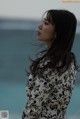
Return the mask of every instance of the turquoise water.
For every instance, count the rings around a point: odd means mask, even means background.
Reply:
[[[10,119],[20,119],[22,114],[23,109],[27,101],[26,91],[25,86],[26,88],[26,80],[28,80],[28,78],[26,75],[25,69],[28,69],[31,62],[30,62],[28,58],[30,54],[31,57],[35,57],[35,55],[43,46],[44,45],[39,45],[39,47],[37,47],[37,44],[40,43],[36,38],[36,32],[32,30],[0,30],[0,110],[9,110],[10,115]],[[77,78],[77,80],[74,88],[72,97],[68,108],[67,113],[68,119],[80,119],[80,73],[78,73]],[[80,43],[80,34],[77,34],[75,40],[73,48],[74,53],[75,52],[78,64],[80,64],[79,62],[80,60],[80,47],[79,49]]]

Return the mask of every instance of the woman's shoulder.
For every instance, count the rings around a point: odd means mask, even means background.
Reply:
[[[51,62],[50,58],[46,57],[42,58],[44,59],[41,59],[38,65],[39,69],[37,75],[40,74],[41,72],[41,74],[45,76],[46,75],[50,75],[48,76],[53,75],[55,75],[61,77],[65,75],[67,75],[71,74],[76,75],[77,71],[75,67],[75,65],[73,61],[72,61],[67,69],[67,71],[66,69],[63,73],[59,71],[58,72],[56,68],[53,70],[52,68],[48,67],[43,69],[45,70],[42,70],[44,66],[48,64],[50,62]],[[29,76],[30,77],[32,77],[33,76],[31,72]],[[58,65],[59,65],[59,64],[58,63]],[[64,68],[65,68],[65,67],[64,66]],[[40,73],[39,73],[39,72],[40,72]]]
[[[68,69],[70,70],[68,71],[76,71],[77,73],[76,67],[74,62],[72,61],[70,64]]]
[[[77,72],[76,66],[75,66],[74,62],[71,62],[69,69],[69,73],[70,72],[74,75],[76,76]]]
[[[43,68],[49,61],[50,63],[50,59],[51,58],[45,57],[41,59],[39,63],[39,67]]]
[[[58,75],[62,77],[68,77],[66,78],[70,77],[73,77],[73,80],[75,76],[76,77],[77,72],[74,62],[71,62],[68,68],[62,73],[58,72]]]

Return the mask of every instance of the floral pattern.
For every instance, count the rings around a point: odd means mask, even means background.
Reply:
[[[55,70],[54,72],[49,68],[46,69],[43,74],[41,78],[38,74],[37,74],[34,78],[32,74],[29,75],[29,80],[27,81],[26,88],[27,95],[29,98],[25,107],[23,111],[22,118],[23,119],[65,119],[66,113],[67,108],[71,98],[72,92],[75,82],[76,78],[76,74],[77,72],[75,68],[74,63],[71,63],[71,64],[67,71],[65,71],[62,75],[60,74]],[[42,67],[44,63],[42,62],[40,62],[40,66]],[[46,60],[45,64],[49,61],[47,60]]]

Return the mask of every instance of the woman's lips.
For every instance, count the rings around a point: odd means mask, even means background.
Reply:
[[[39,31],[36,32],[38,33],[36,34],[41,35],[41,32]]]

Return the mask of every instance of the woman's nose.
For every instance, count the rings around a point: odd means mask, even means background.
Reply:
[[[41,31],[42,28],[42,22],[38,27]]]

